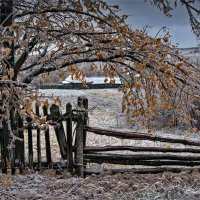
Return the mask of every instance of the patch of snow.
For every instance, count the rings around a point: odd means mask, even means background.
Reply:
[[[38,91],[46,96],[53,96],[51,95],[56,96],[76,96],[76,97],[80,96],[84,96],[86,94],[85,90],[75,90],[59,89],[41,89]]]

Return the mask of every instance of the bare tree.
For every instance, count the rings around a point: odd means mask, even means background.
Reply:
[[[38,101],[38,96],[31,93],[29,89],[32,81],[38,76],[42,76],[54,71],[62,74],[59,70],[65,68],[71,73],[74,78],[79,79],[85,84],[85,72],[78,70],[76,66],[81,63],[93,70],[98,67],[96,63],[100,63],[100,67],[106,77],[110,77],[111,83],[114,83],[114,78],[117,73],[125,81],[121,89],[124,94],[122,108],[128,115],[141,121],[142,124],[149,124],[153,116],[158,114],[159,105],[164,109],[170,109],[174,108],[183,115],[183,120],[189,120],[187,113],[191,102],[194,98],[199,98],[199,68],[193,65],[179,54],[176,46],[169,46],[167,34],[162,38],[148,36],[145,30],[133,30],[125,23],[126,15],[118,16],[118,5],[110,6],[100,0],[59,0],[55,1],[47,0],[3,0],[1,4],[0,39],[0,72],[1,92],[2,96],[1,101],[1,121],[9,118],[9,111],[13,108],[23,115],[28,115],[35,118],[31,105],[34,100]]]

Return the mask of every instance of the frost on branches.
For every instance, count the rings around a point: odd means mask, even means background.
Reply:
[[[175,113],[178,113],[180,121],[191,122],[192,118],[190,111],[193,105],[194,100],[199,100],[200,73],[198,67],[194,65],[188,60],[183,58],[179,53],[176,46],[170,45],[168,34],[161,38],[157,36],[155,38],[148,36],[146,30],[133,30],[125,23],[126,15],[118,16],[118,6],[110,6],[106,3],[100,0],[59,0],[55,1],[47,0],[40,1],[36,0],[4,0],[1,4],[0,35],[0,72],[1,94],[1,122],[5,120],[9,120],[11,111],[18,112],[23,116],[30,116],[33,120],[37,120],[32,109],[32,101],[40,102],[41,98],[32,91],[32,83],[35,78],[39,76],[46,76],[50,72],[55,71],[59,76],[63,76],[63,72],[59,70],[64,69],[72,74],[73,78],[80,79],[86,84],[84,71],[79,71],[76,67],[82,63],[92,71],[100,67],[105,77],[109,77],[111,83],[115,83],[114,76],[119,75],[123,81],[123,86],[119,89],[124,93],[122,105],[122,110],[130,117],[138,120],[144,125],[148,125],[149,130],[151,129],[150,125],[153,117],[159,115],[160,109],[164,110],[173,109]]]

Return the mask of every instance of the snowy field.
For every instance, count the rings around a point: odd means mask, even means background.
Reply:
[[[59,96],[62,102],[61,110],[65,113],[65,106],[69,101],[75,108],[77,104],[77,100],[78,96],[84,96],[88,98],[89,110],[89,125],[102,128],[116,129],[128,131],[148,132],[144,127],[140,126],[136,123],[134,124],[128,124],[126,119],[126,115],[121,112],[121,108],[122,98],[123,94],[116,89],[98,89],[78,90],[50,89],[38,90],[46,96],[55,96],[53,97]],[[192,134],[186,130],[178,130],[178,127],[174,129],[166,127],[160,127],[156,129],[158,130],[154,130],[153,134],[160,134],[173,135],[174,138],[174,130],[179,138],[181,136],[194,138],[198,136],[198,134]]]

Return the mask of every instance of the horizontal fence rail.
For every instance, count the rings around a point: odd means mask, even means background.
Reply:
[[[200,142],[190,140],[182,139],[178,139],[163,137],[150,135],[147,133],[129,132],[123,132],[111,130],[102,129],[94,127],[85,126],[84,129],[89,132],[92,132],[99,135],[103,135],[115,137],[122,139],[126,139],[143,140],[157,141],[162,142],[175,143],[179,143],[185,145],[200,146]]]
[[[125,172],[142,173],[158,173],[166,171],[177,172],[185,171],[186,170],[191,171],[195,169],[200,169],[196,167],[200,165],[200,156],[197,154],[200,153],[200,142],[184,139],[179,139],[167,137],[163,137],[154,135],[149,135],[148,133],[128,132],[124,132],[113,130],[104,129],[93,127],[88,126],[84,126],[82,131],[90,132],[95,134],[102,135],[110,137],[114,137],[122,139],[135,140],[145,141],[162,142],[170,144],[180,144],[188,147],[175,148],[163,147],[156,146],[152,147],[146,146],[118,146],[89,146],[85,145],[82,141],[72,148],[74,152],[78,152],[79,148],[79,156],[83,158],[80,160],[79,165],[86,167],[79,168],[79,174],[83,174],[85,175],[94,173],[97,174],[104,172],[102,169],[95,169],[87,168],[87,163],[107,164],[122,165],[132,165],[135,167],[131,169],[108,169],[112,173],[121,173]],[[83,136],[83,132],[79,132],[79,137]],[[132,153],[127,154],[122,151],[127,151]],[[116,151],[121,152],[116,154]],[[81,152],[80,149],[84,149]]]
[[[89,154],[84,154],[86,159],[91,159],[102,158],[102,160],[105,159],[112,159],[117,160],[124,159],[122,158],[129,160],[127,159],[136,160],[174,160],[191,161],[200,161],[200,156],[185,156],[181,155],[163,154],[137,154],[129,155],[113,154],[93,153],[91,154],[87,153]]]
[[[175,148],[157,147],[143,147],[125,146],[103,146],[97,147],[91,146],[87,146],[83,148],[84,153],[92,152],[117,151],[124,151],[141,152],[158,152],[165,153],[169,152],[174,153],[196,153],[196,154],[200,153],[200,149],[186,148]]]

